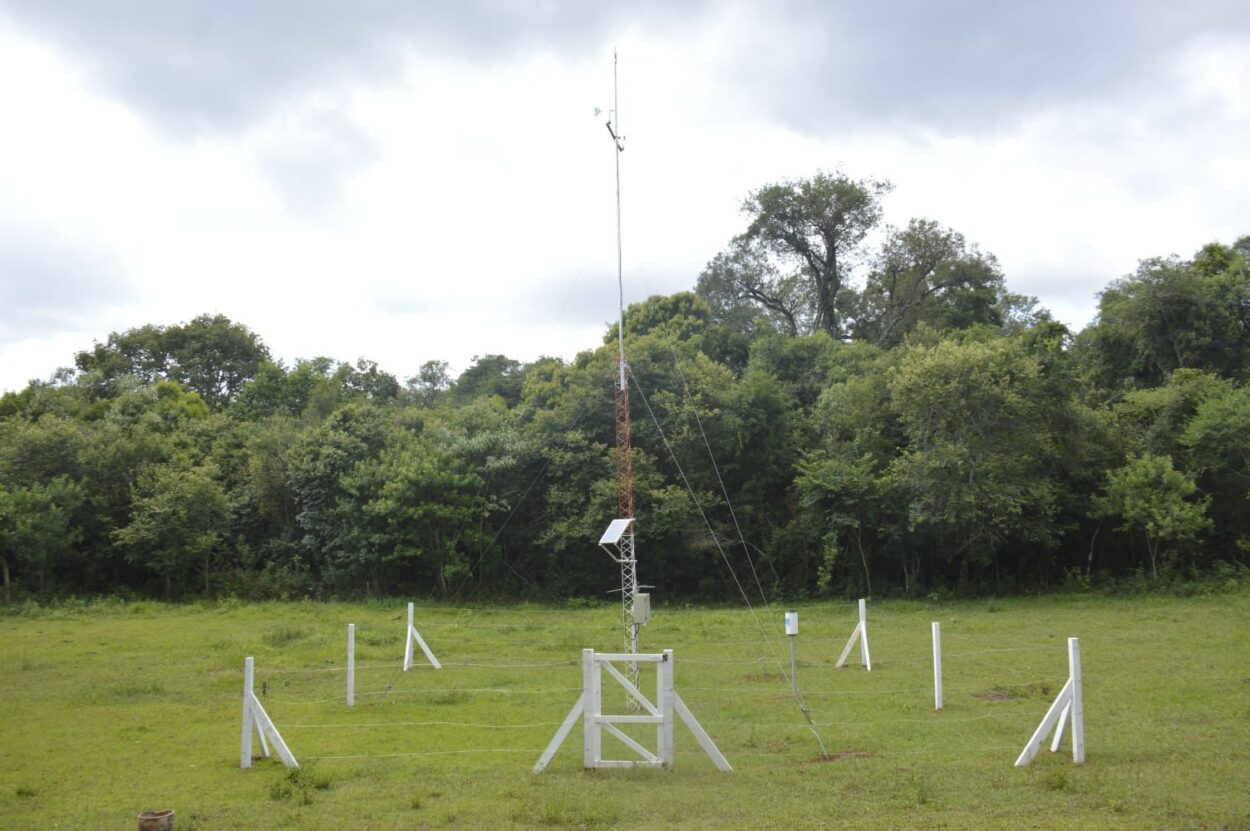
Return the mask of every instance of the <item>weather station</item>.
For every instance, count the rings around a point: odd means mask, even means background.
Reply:
[[[619,127],[619,102],[617,78],[617,58],[614,52],[613,74],[614,90],[613,107],[607,113],[606,127],[614,146],[616,189],[616,221],[618,300],[618,360],[614,393],[617,518],[611,521],[598,543],[621,568],[620,588],[625,651],[636,655],[639,650],[639,629],[650,621],[650,594],[639,593],[640,585],[637,579],[633,477],[632,469],[631,429],[628,369],[624,344],[624,308],[621,212],[620,160],[625,138]],[[637,662],[631,662],[628,667],[630,679],[637,684],[639,671]],[[604,112],[596,106],[595,116]]]

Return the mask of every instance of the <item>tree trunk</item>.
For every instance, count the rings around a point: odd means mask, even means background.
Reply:
[[[902,563],[905,587],[905,593],[909,595],[912,593],[913,589],[917,587],[920,570],[920,561],[919,557],[911,557],[905,555]]]
[[[1157,549],[1159,544],[1157,540],[1153,540],[1147,537],[1147,546],[1150,559],[1152,574],[1152,579],[1157,582],[1158,578],[1157,565]]]
[[[165,597],[166,601],[172,601],[172,576],[169,572],[165,572]]]
[[[858,528],[855,529],[855,538],[858,550],[861,556],[861,560],[865,575],[867,594],[870,598],[872,595],[871,582],[869,569],[864,549],[862,545],[861,530]]]
[[[841,340],[841,335],[836,306],[839,283],[836,258],[832,258],[826,270],[814,274],[818,308],[817,314],[819,327],[824,329],[836,340]]]
[[[1086,577],[1090,576],[1092,569],[1092,564],[1095,548],[1095,543],[1099,532],[1102,526],[1102,520],[1100,520],[1091,538],[1088,557],[1087,560]]]
[[[3,571],[3,580],[5,596],[5,604],[8,605],[11,603],[11,589],[9,565],[7,555],[0,553],[0,565]]]

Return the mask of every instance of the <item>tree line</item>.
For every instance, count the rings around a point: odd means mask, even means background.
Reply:
[[[624,332],[632,387],[639,571],[663,598],[699,597],[790,596],[1006,592],[1127,579],[1146,582],[1244,570],[1250,542],[1250,237],[1205,246],[1191,257],[1152,257],[1101,291],[1096,321],[1074,334],[1030,298],[1011,293],[995,258],[932,219],[881,227],[885,180],[851,179],[841,171],[763,186],[743,203],[744,230],[707,264],[693,291],[653,297],[627,309]],[[481,355],[456,378],[436,359],[402,382],[370,361],[274,360],[256,332],[219,314],[114,333],[48,379],[0,397],[0,555],[5,597],[114,592],[160,596],[320,597],[404,593],[551,598],[600,595],[617,583],[616,567],[593,543],[615,512],[613,394],[616,328],[572,360]]]

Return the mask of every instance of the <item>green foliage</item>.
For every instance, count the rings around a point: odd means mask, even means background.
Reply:
[[[1104,492],[1094,498],[1092,504],[1095,515],[1121,517],[1124,528],[1141,530],[1145,533],[1152,574],[1157,580],[1160,544],[1170,543],[1176,545],[1194,540],[1212,524],[1206,514],[1208,502],[1204,499],[1192,500],[1198,488],[1190,477],[1174,468],[1170,457],[1146,454],[1132,457],[1123,467],[1110,471]]]
[[[909,500],[909,526],[946,538],[949,548],[974,560],[990,563],[1003,546],[1014,541],[1046,547],[1057,540],[1055,520],[1056,486],[1050,474],[1055,465],[1056,442],[1046,425],[1046,407],[1052,403],[1039,394],[1041,369],[1036,360],[1008,340],[963,346],[947,341],[932,349],[910,350],[889,380],[890,396],[907,438],[906,449],[892,463],[888,474]]]
[[[782,322],[790,334],[809,331],[825,331],[837,340],[844,334],[847,299],[844,289],[849,288],[850,264],[866,235],[880,222],[882,208],[879,200],[894,187],[885,180],[853,180],[839,170],[833,174],[821,172],[809,178],[770,184],[753,191],[743,202],[742,211],[748,220],[748,228],[734,240],[729,250],[712,262],[699,288],[724,313],[737,304],[757,305]]]
[[[1176,369],[1203,369],[1228,378],[1244,379],[1250,362],[1250,268],[1245,251],[1213,244],[1207,246],[1191,261],[1175,257],[1144,259],[1135,274],[1115,282],[1100,294],[1098,322],[1083,334],[1081,345],[1084,359],[1097,383],[1109,389],[1159,386]]]
[[[880,346],[895,346],[921,322],[940,330],[967,328],[977,324],[1005,325],[1000,300],[1004,294],[1004,278],[994,257],[968,245],[962,234],[942,227],[930,220],[912,219],[905,229],[890,228],[861,294],[860,307],[854,326],[856,336]]]
[[[268,350],[256,335],[244,326],[219,315],[199,315],[188,323],[165,327],[150,325],[110,335],[105,344],[96,343],[92,350],[77,353],[75,364],[86,375],[85,382],[98,394],[111,394],[120,380],[131,376],[147,384],[162,379],[174,381],[197,393],[211,406],[219,408],[228,404],[269,357]]]
[[[996,259],[952,229],[921,219],[873,236],[889,184],[836,172],[759,187],[744,203],[746,228],[705,270],[696,289],[631,304],[624,318],[640,575],[663,597],[732,597],[995,594],[1060,585],[1092,586],[1137,580],[1141,534],[1159,583],[1245,562],[1250,546],[1250,388],[1246,384],[1250,238],[1202,247],[1191,259],[1152,259],[1102,293],[1099,321],[1075,336],[1028,298],[1010,293]],[[223,317],[203,315],[183,324],[134,328],[77,355],[77,366],[0,399],[0,552],[18,596],[105,592],[297,597],[406,595],[592,597],[617,583],[617,568],[593,543],[617,509],[614,455],[618,328],[572,360],[481,355],[453,381],[446,362],[428,359],[404,385],[374,362],[317,357],[277,363],[252,331]],[[1163,515],[1143,514],[1151,498]]]
[[[114,539],[126,551],[129,562],[147,568],[164,578],[166,597],[171,596],[175,578],[184,575],[197,563],[202,563],[203,587],[206,594],[210,589],[212,558],[222,546],[229,522],[229,506],[225,492],[214,479],[216,470],[211,464],[193,467],[180,460],[149,469],[138,484],[132,503],[132,517],[129,523],[113,532]]]
[[[83,500],[82,488],[65,476],[58,476],[45,483],[36,483],[11,490],[0,488],[0,552],[6,603],[11,601],[11,565],[32,575],[41,595],[46,591],[49,570],[57,570],[81,538],[81,533],[72,523],[72,516]]]

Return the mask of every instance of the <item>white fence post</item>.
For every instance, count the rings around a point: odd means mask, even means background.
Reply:
[[[596,686],[597,675],[593,649],[584,649],[582,653],[583,686],[584,707],[583,712],[584,754],[584,767],[588,769],[597,767],[600,759],[599,745],[600,733],[599,717],[601,713],[600,697],[597,693]]]
[[[664,767],[672,768],[674,761],[674,720],[673,650],[664,650],[665,659],[658,665],[657,680],[657,706],[661,713],[663,721],[657,728],[657,742],[658,754]]]
[[[1072,695],[1070,705],[1070,720],[1072,732],[1073,750],[1073,759],[1076,764],[1085,763],[1085,744],[1083,714],[1082,674],[1078,638],[1068,638],[1070,676],[1072,687]]]
[[[419,646],[434,669],[441,669],[442,666],[414,625],[414,603],[408,603],[407,617],[408,621],[405,640],[404,671],[411,669],[413,665],[414,649],[414,642]]]
[[[249,656],[245,660],[241,746],[240,757],[241,768],[251,768],[251,734],[254,729],[259,739],[263,755],[269,757],[269,742],[272,742],[285,766],[290,767],[299,767],[298,763],[291,752],[254,692],[254,659]]]
[[[1058,752],[1065,727],[1071,726],[1073,745],[1073,759],[1076,764],[1084,763],[1085,757],[1081,669],[1078,638],[1068,638],[1069,677],[1015,762],[1016,767],[1027,766],[1035,757],[1048,733],[1053,729],[1054,735],[1050,748],[1052,752]]]
[[[254,658],[249,656],[245,658],[243,690],[242,727],[240,762],[240,767],[246,769],[251,767],[252,744],[251,743],[253,723],[250,702],[254,680]]]
[[[858,603],[859,613],[859,620],[839,658],[835,664],[835,668],[842,668],[857,640],[860,644],[861,662],[867,671],[871,671],[871,661],[869,649],[866,614],[866,600],[861,598]]]
[[[414,625],[414,604],[410,602],[407,606],[407,622],[405,638],[405,648],[403,668],[406,671],[411,668],[413,661],[413,641],[411,635]]]
[[[935,621],[932,625],[932,638],[933,660],[935,707],[935,711],[942,711],[943,705],[941,650],[940,623]]]
[[[355,624],[349,623],[347,634],[347,657],[346,680],[346,703],[348,707],[354,706],[355,657]]]
[[[864,665],[867,671],[871,671],[871,660],[869,650],[867,623],[866,614],[866,600],[861,598],[858,603],[860,620],[859,625],[861,633],[860,643],[861,655],[861,661]]]

